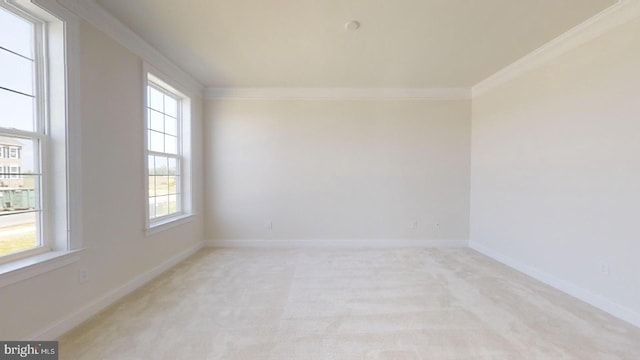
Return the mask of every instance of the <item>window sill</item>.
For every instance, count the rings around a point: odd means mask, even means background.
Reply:
[[[173,227],[191,222],[194,220],[195,214],[191,212],[190,214],[180,215],[182,216],[175,217],[151,224],[149,228],[145,229],[145,235],[148,236],[161,232]]]
[[[82,249],[67,251],[52,251],[3,264],[0,265],[0,288],[31,278],[44,273],[52,271],[75,262],[79,260]]]

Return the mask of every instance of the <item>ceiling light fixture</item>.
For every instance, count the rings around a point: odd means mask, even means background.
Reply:
[[[347,30],[354,31],[360,28],[360,22],[359,22],[355,20],[350,20],[352,21],[348,21],[345,25],[345,27]]]

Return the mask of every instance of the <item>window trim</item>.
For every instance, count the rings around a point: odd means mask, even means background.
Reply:
[[[191,125],[192,101],[189,92],[147,62],[143,62],[143,103],[144,115],[142,123],[144,137],[143,146],[143,168],[144,174],[143,179],[144,187],[144,213],[145,235],[149,236],[173,227],[193,221],[194,214],[192,184],[193,179],[192,164],[192,142]],[[171,94],[179,100],[178,109],[178,131],[179,135],[178,144],[180,155],[180,201],[182,209],[181,213],[150,219],[149,208],[149,189],[148,178],[149,174],[148,159],[150,151],[148,147],[149,142],[148,133],[148,88],[150,84],[162,90]]]
[[[47,62],[48,75],[42,90],[47,91],[48,103],[42,109],[48,112],[47,134],[53,140],[42,146],[49,146],[50,157],[43,164],[51,181],[44,181],[42,185],[51,184],[51,188],[41,190],[46,194],[50,194],[48,209],[65,209],[53,212],[43,217],[44,227],[52,230],[50,237],[50,249],[13,260],[4,257],[0,267],[0,288],[58,268],[79,260],[82,249],[82,210],[81,145],[80,110],[79,53],[79,21],[77,16],[56,2],[47,0],[0,0],[4,6],[39,19],[46,23],[47,33],[43,35],[47,37],[47,57],[64,60]],[[53,193],[52,188],[61,190]],[[38,76],[42,79],[42,72]]]

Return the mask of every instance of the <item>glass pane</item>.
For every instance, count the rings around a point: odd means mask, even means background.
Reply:
[[[158,175],[167,175],[168,173],[167,164],[167,160],[169,160],[165,157],[157,156],[155,158],[155,174]]]
[[[37,152],[37,142],[32,140],[17,138],[0,136],[0,188],[17,189],[37,189],[36,185],[33,179],[39,179],[34,174],[39,176],[39,168],[35,155]]]
[[[23,95],[0,89],[0,127],[16,129],[28,131],[34,131],[34,99],[30,97]]]
[[[170,116],[174,118],[177,118],[177,100],[171,97],[165,95],[164,112],[165,114]]]
[[[164,152],[165,152],[169,154],[177,154],[177,137],[169,135],[165,135],[164,137],[165,141],[165,148]]]
[[[167,176],[156,176],[155,183],[155,187],[156,195],[160,196],[161,195],[167,195],[169,192],[169,177]]]
[[[148,176],[148,188],[149,196],[156,196],[155,179],[157,177],[153,176]]]
[[[155,130],[161,132],[165,132],[164,128],[163,115],[160,113],[154,110],[149,109],[149,121],[148,125],[149,129]]]
[[[33,59],[33,48],[32,44],[33,34],[33,25],[25,20],[1,8],[0,9],[0,46],[26,57]]]
[[[177,196],[175,195],[169,195],[169,200],[168,209],[169,213],[175,213],[179,211],[177,200]]]
[[[160,112],[163,112],[163,101],[164,95],[160,92],[152,87],[149,86],[148,89],[148,107],[149,107],[156,110]]]
[[[39,184],[41,177],[40,175],[32,175],[20,174],[20,178],[21,186],[20,190],[22,190],[18,197],[14,199],[13,205],[15,209],[26,210],[40,210],[39,197]]]
[[[149,218],[152,219],[156,217],[155,212],[155,199],[154,197],[150,197],[149,200]]]
[[[174,194],[178,193],[179,185],[177,176],[169,176],[167,182],[168,180],[168,193],[170,194]]]
[[[34,95],[33,90],[33,61],[22,57],[4,50],[0,49],[0,71],[0,87],[2,87],[30,95]]]
[[[159,152],[163,152],[165,151],[164,142],[164,135],[161,133],[154,131],[149,131],[149,150]]]
[[[22,170],[20,172],[24,174],[30,174],[39,173],[39,168],[36,163],[37,160],[35,156],[37,153],[37,142],[30,139],[26,139],[11,137],[0,137],[0,161],[0,165],[5,165],[13,167],[18,167]]]
[[[33,212],[23,213],[14,212],[12,208],[7,208],[6,205],[15,201],[16,195],[14,190],[9,190],[0,188],[0,203],[2,203],[0,209],[5,210],[0,213],[0,255],[4,255],[34,248],[39,246],[39,244],[36,227],[37,214]]]
[[[177,136],[177,119],[167,116],[165,116],[165,126],[163,131],[167,134]]]
[[[155,173],[155,157],[153,156],[148,156],[148,174],[150,175],[154,175]]]
[[[173,158],[168,158],[168,174],[171,175],[177,175],[179,174],[177,164],[177,159]]]
[[[169,197],[167,196],[159,196],[155,198],[155,213],[156,217],[158,217],[168,215],[168,203]]]

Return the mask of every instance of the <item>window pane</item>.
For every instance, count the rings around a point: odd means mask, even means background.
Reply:
[[[8,148],[9,160],[2,161],[5,164],[21,168],[21,173],[28,174],[40,173],[39,168],[36,163],[37,145],[37,141],[27,139],[8,137],[0,137],[0,146]]]
[[[177,118],[177,100],[171,97],[167,96],[165,96],[164,111],[165,114],[170,116],[174,118]]]
[[[167,195],[169,192],[169,177],[167,176],[156,176],[155,179],[155,183],[156,195],[160,196],[161,195]]]
[[[37,191],[37,186],[33,179],[39,179],[39,168],[35,154],[37,154],[37,142],[29,139],[25,139],[0,136],[0,189],[25,189]],[[32,176],[37,175],[37,177]]]
[[[178,175],[179,173],[178,174],[177,160],[174,158],[168,158],[168,174],[171,175]]]
[[[169,197],[167,196],[159,196],[155,198],[155,213],[156,217],[158,217],[168,215],[168,203]]]
[[[159,152],[163,152],[165,151],[164,144],[164,135],[161,133],[154,131],[149,131],[149,150]]]
[[[178,204],[178,200],[176,195],[169,195],[168,202],[169,200],[168,209],[169,213],[175,213],[179,211]]]
[[[168,174],[167,163],[168,158],[160,156],[156,156],[155,159],[155,174],[158,175],[166,175]]]
[[[156,196],[155,180],[155,176],[148,176],[148,192],[150,197]]]
[[[151,108],[160,112],[163,112],[163,101],[164,95],[160,92],[152,87],[148,87],[148,106]]]
[[[0,127],[18,129],[28,131],[34,131],[34,98],[0,89]]]
[[[169,176],[168,179],[168,193],[170,194],[174,194],[178,193],[179,185],[178,180],[180,179],[176,176]]]
[[[153,197],[149,198],[149,218],[152,219],[156,217],[155,212],[155,199],[156,198]]]
[[[0,46],[26,57],[33,59],[33,48],[32,44],[33,34],[33,25],[25,20],[1,8],[0,9]]]
[[[40,186],[39,185],[41,177],[40,175],[28,175],[20,174],[20,180],[22,181],[22,185],[21,192],[18,197],[14,198],[14,204],[13,202],[14,209],[27,210],[40,210],[39,191]]]
[[[164,132],[171,135],[176,136],[178,135],[177,130],[177,119],[167,116],[165,116],[165,123]]]
[[[0,49],[0,71],[0,87],[2,87],[30,95],[34,95],[33,90],[33,61],[22,57],[4,50]]]
[[[150,109],[149,112],[149,121],[148,125],[149,129],[155,130],[160,132],[164,132],[164,126],[163,115],[160,113],[156,111]]]
[[[20,251],[31,249],[39,246],[39,244],[36,227],[37,214],[33,212],[22,213],[13,211],[11,209],[7,210],[6,205],[15,201],[16,195],[12,190],[0,189],[0,201],[2,205],[1,209],[5,210],[0,213],[0,255],[4,255]]]
[[[164,137],[165,141],[165,148],[164,152],[165,152],[169,154],[177,154],[177,137],[169,135],[165,135]]]
[[[153,156],[148,156],[148,174],[150,175],[154,175],[155,173],[155,157]]]

